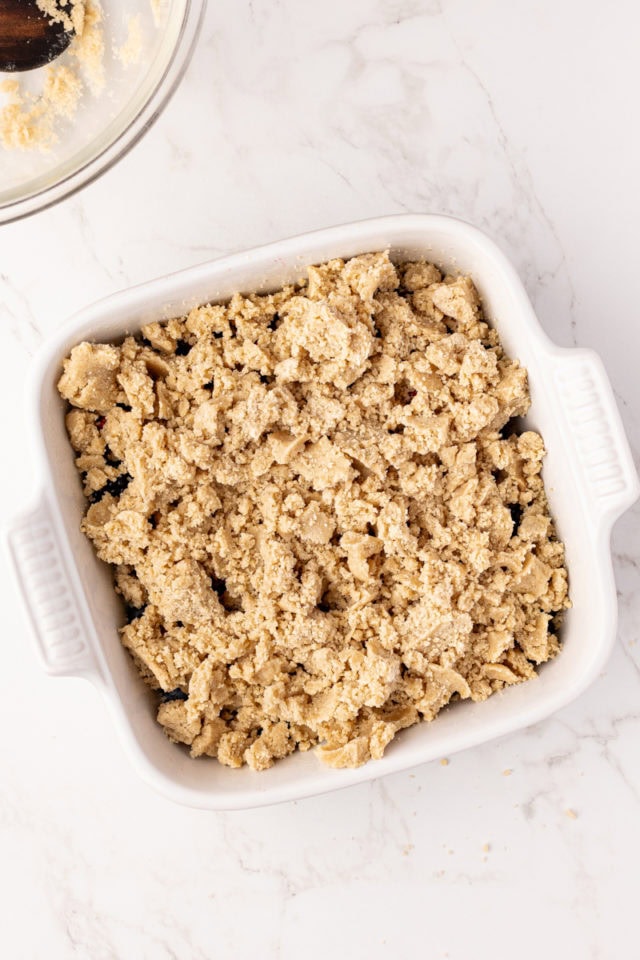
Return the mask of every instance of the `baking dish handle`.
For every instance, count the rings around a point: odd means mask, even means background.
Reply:
[[[61,676],[99,676],[99,668],[87,642],[87,633],[81,603],[64,559],[64,555],[48,504],[43,495],[32,508],[13,520],[7,528],[5,539],[11,563],[44,668],[49,674]]]
[[[582,469],[579,474],[583,481],[586,497],[595,514],[596,519],[610,525],[633,504],[640,494],[640,484],[611,385],[600,357],[594,351],[580,348],[559,351],[554,370],[555,386],[559,396],[558,410],[565,416],[574,456]]]

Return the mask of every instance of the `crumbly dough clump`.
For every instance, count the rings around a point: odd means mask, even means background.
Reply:
[[[53,23],[62,23],[66,32],[74,32],[79,35],[83,32],[85,12],[85,0],[36,0],[36,5],[48,18]]]
[[[125,42],[118,48],[114,50],[115,55],[124,66],[128,66],[139,63],[142,55],[144,38],[141,14],[140,13],[127,17],[127,36]]]
[[[260,771],[295,750],[318,746],[319,757],[334,767],[356,766],[381,755],[398,730],[433,717],[453,699],[483,700],[495,691],[535,676],[535,667],[559,652],[556,628],[560,612],[569,605],[563,545],[556,538],[541,477],[544,444],[537,432],[513,433],[509,422],[529,408],[526,370],[503,354],[497,332],[485,322],[476,290],[468,277],[443,277],[436,266],[421,261],[395,267],[384,252],[309,267],[307,282],[266,296],[234,296],[228,304],[199,306],[186,317],[150,324],[120,345],[81,343],[65,362],[58,389],[71,405],[66,422],[90,505],[82,524],[102,560],[114,566],[116,585],[130,612],[121,637],[149,685],[162,692],[157,717],[170,738],[235,768],[245,763]]]

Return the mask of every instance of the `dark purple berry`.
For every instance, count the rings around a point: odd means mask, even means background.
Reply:
[[[189,695],[179,688],[177,688],[171,691],[160,691],[160,703],[166,703],[174,701],[186,701]]]

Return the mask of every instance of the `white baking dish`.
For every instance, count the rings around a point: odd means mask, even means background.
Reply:
[[[33,508],[12,523],[6,540],[45,668],[50,674],[82,676],[92,681],[104,695],[131,758],[143,778],[175,801],[206,808],[224,809],[256,806],[333,790],[440,757],[536,722],[573,699],[593,680],[602,666],[615,637],[617,613],[609,541],[612,524],[637,498],[640,488],[610,386],[598,355],[583,349],[561,349],[550,342],[540,327],[518,276],[498,248],[478,230],[458,220],[438,216],[410,215],[369,220],[304,235],[198,266],[120,293],[84,310],[46,344],[38,359],[31,389],[28,426],[33,442],[38,490]],[[181,314],[197,303],[227,298],[237,290],[265,292],[302,277],[306,264],[387,248],[398,258],[428,258],[451,271],[471,274],[508,352],[519,359],[529,370],[532,404],[528,425],[542,432],[548,451],[544,472],[552,511],[566,548],[573,607],[565,619],[562,654],[542,669],[538,679],[510,689],[482,704],[460,703],[442,712],[434,723],[417,725],[399,735],[382,759],[355,770],[330,770],[311,753],[293,755],[264,773],[229,769],[210,759],[191,760],[186,750],[169,742],[155,720],[156,698],[140,679],[116,632],[124,614],[114,593],[108,568],[99,562],[78,527],[85,505],[64,425],[64,406],[55,388],[64,355],[81,339],[108,340],[138,329],[144,323]]]

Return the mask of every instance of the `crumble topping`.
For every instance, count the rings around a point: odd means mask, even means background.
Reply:
[[[121,637],[147,683],[161,694],[157,718],[170,738],[232,767],[266,768],[295,750],[315,747],[322,760],[334,767],[357,766],[380,756],[399,730],[433,717],[453,699],[483,700],[501,688],[535,677],[535,668],[560,650],[556,630],[561,611],[569,606],[563,544],[556,537],[541,476],[544,444],[537,432],[514,433],[509,422],[529,409],[526,370],[504,354],[497,332],[486,323],[477,292],[469,277],[443,276],[435,265],[419,261],[395,266],[384,252],[309,267],[306,281],[265,296],[236,294],[227,304],[204,305],[165,323],[151,323],[119,345],[81,343],[65,362],[58,390],[71,405],[66,424],[90,505],[81,525],[102,560],[114,566],[116,588],[130,611]]]

